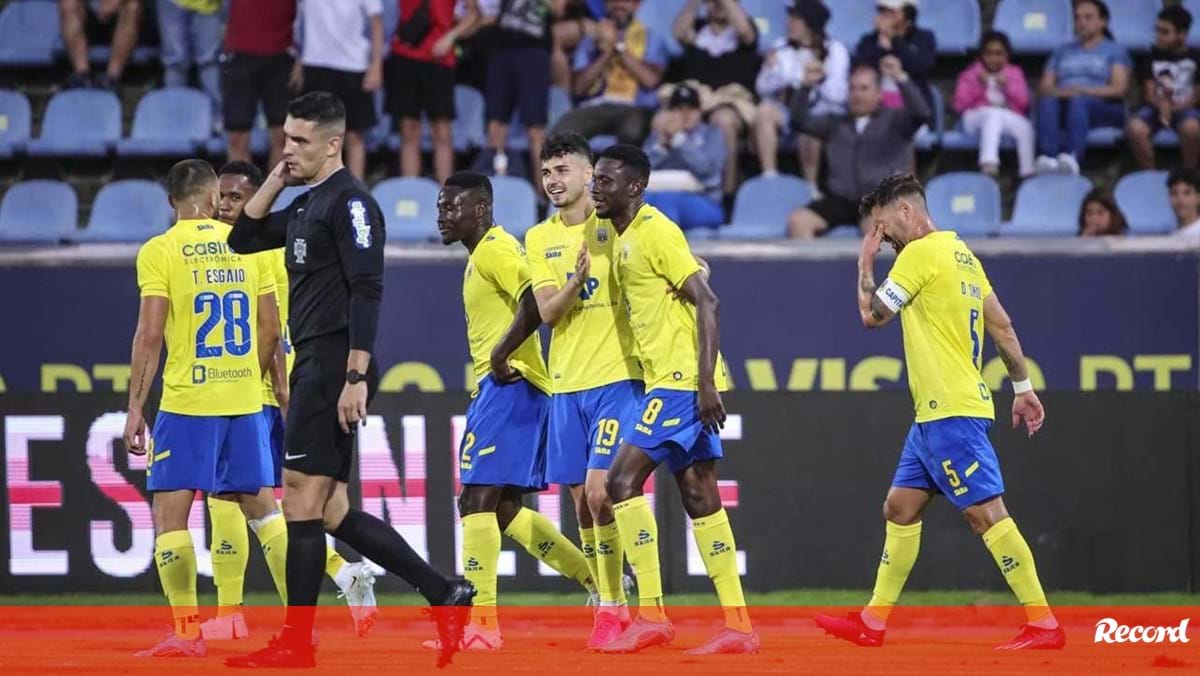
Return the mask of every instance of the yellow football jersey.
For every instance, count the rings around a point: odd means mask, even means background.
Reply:
[[[492,227],[484,236],[469,257],[463,280],[463,295],[470,352],[476,384],[491,373],[490,361],[491,352],[507,331],[515,316],[520,297],[531,285],[529,270],[522,247],[513,236],[497,225]],[[540,336],[535,332],[510,356],[509,363],[530,383],[545,393],[550,393],[550,382],[542,354]]]
[[[625,380],[640,380],[643,376],[636,358],[632,333],[622,304],[620,290],[612,275],[611,262],[617,234],[608,220],[598,219],[594,211],[585,222],[572,226],[564,225],[559,212],[530,229],[524,237],[533,290],[551,286],[563,288],[574,274],[576,256],[586,240],[591,260],[590,275],[580,292],[580,297],[571,310],[552,330],[549,354],[549,368],[554,393],[569,393],[598,387]]]
[[[265,251],[254,255],[266,258],[271,269],[275,283],[277,303],[281,325],[281,336],[285,357],[286,374],[290,376],[295,357],[294,351],[290,342],[288,326],[288,277],[283,249]],[[265,373],[263,381],[264,388],[263,395],[263,405],[279,406],[274,393],[270,373]]]
[[[169,306],[164,332],[167,356],[163,377],[164,388],[159,410],[183,415],[208,416],[251,414],[262,410],[261,374],[258,361],[256,335],[258,297],[275,292],[274,278],[265,256],[238,256],[225,243],[231,227],[216,220],[189,219],[181,220],[164,233],[150,239],[141,247],[137,259],[138,282],[141,295],[168,298]]]
[[[646,389],[698,390],[698,332],[695,306],[674,296],[670,287],[679,288],[693,274],[701,270],[680,228],[654,207],[644,204],[624,233],[618,236],[613,267],[622,292],[641,365],[644,371]],[[718,353],[713,378],[719,391],[727,390],[729,384],[726,365],[722,356]]]
[[[900,286],[909,297],[900,311],[906,364],[918,423],[956,416],[995,418],[990,390],[980,377],[984,334],[983,301],[993,291],[981,264],[955,232],[941,231],[927,235],[906,245],[898,255],[888,279]]]

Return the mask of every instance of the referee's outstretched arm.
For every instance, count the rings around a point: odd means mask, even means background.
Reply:
[[[284,247],[286,243],[288,216],[290,209],[271,213],[270,208],[279,193],[285,185],[283,175],[286,164],[281,161],[272,171],[257,192],[246,204],[234,225],[227,239],[229,245],[236,253],[247,254]]]

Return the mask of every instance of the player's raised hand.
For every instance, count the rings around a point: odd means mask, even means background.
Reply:
[[[860,256],[860,261],[873,261],[881,249],[883,238],[882,228],[876,224],[868,234],[864,236]]]
[[[590,255],[586,240],[582,245],[577,255],[577,259],[575,265],[575,277],[579,279],[581,284],[585,284],[590,275]]]
[[[128,452],[135,455],[144,455],[146,452],[146,424],[143,414],[139,411],[129,411],[127,415],[126,423],[123,436]]]
[[[1045,410],[1035,391],[1030,391],[1016,395],[1012,408],[1012,424],[1014,429],[1018,428],[1023,419],[1029,438],[1039,431],[1045,422]]]
[[[714,385],[703,385],[699,388],[698,397],[699,416],[704,429],[713,432],[719,432],[723,427],[726,420],[726,412],[719,392]]]
[[[366,425],[367,409],[367,384],[363,382],[353,384],[345,383],[337,405],[339,425],[344,433],[350,434],[357,424]]]

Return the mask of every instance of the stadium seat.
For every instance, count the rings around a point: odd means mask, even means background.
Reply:
[[[945,118],[945,105],[944,98],[937,86],[930,85],[932,115],[931,119],[924,129],[918,131],[914,138],[914,146],[916,150],[924,152],[932,151],[940,147],[943,137]]]
[[[1124,176],[1115,184],[1114,195],[1118,206],[1127,219],[1130,234],[1139,235],[1168,234],[1176,228],[1176,219],[1170,204],[1167,183],[1168,171],[1135,171]]]
[[[74,156],[101,157],[106,156],[121,136],[121,104],[113,92],[88,89],[72,89],[57,93],[50,100],[42,120],[41,135],[28,143],[27,150],[30,155],[51,157]]]
[[[934,32],[937,42],[937,51],[941,53],[964,54],[977,48],[981,33],[981,16],[979,3],[974,0],[926,0],[920,3],[918,21],[919,26]]]
[[[786,37],[788,17],[786,3],[779,0],[742,0],[742,6],[755,23],[759,34],[759,51],[765,51],[779,38]]]
[[[428,241],[437,237],[436,222],[437,198],[439,191],[438,184],[428,178],[414,177],[384,179],[372,188],[372,194],[379,204],[384,214],[388,238],[403,241]]]
[[[7,159],[23,151],[30,136],[31,130],[31,109],[29,101],[23,93],[15,91],[0,89],[0,159]]]
[[[743,182],[736,195],[730,224],[718,231],[720,239],[762,239],[783,238],[787,236],[787,223],[789,215],[795,209],[811,202],[811,187],[805,180],[789,175],[778,175],[773,177],[759,176]]]
[[[21,67],[40,67],[53,65],[58,51],[62,48],[58,10],[57,4],[53,2],[9,2],[0,12],[0,66]]]
[[[524,234],[527,230],[537,223],[537,205],[534,187],[526,180],[511,176],[495,176],[490,178],[494,193],[494,221],[519,240],[523,240]]]
[[[862,232],[859,226],[854,224],[841,224],[830,227],[822,236],[826,239],[840,239],[844,240],[855,239],[861,240],[863,236]]]
[[[307,192],[310,188],[305,184],[300,186],[287,186],[280,191],[272,205],[271,211],[281,211],[287,208],[295,198]]]
[[[1200,20],[1200,0],[1183,0],[1182,4],[1191,14],[1193,18],[1193,25],[1189,35],[1188,42],[1189,46],[1200,47],[1200,27],[1197,25]]]
[[[1108,3],[1111,15],[1108,25],[1117,43],[1130,50],[1141,51],[1148,51],[1153,43],[1156,17],[1161,8],[1161,3],[1150,0],[1130,1],[1119,1]]]
[[[999,187],[994,179],[983,174],[972,172],[952,172],[935,176],[926,186],[926,198],[931,218],[939,229],[952,230],[966,236],[986,236],[995,231],[1001,220],[1001,196]]]
[[[156,182],[140,179],[130,179],[112,182],[104,186],[96,196],[87,228],[78,234],[77,239],[88,242],[143,242],[167,229],[172,224],[173,214],[166,190]]]
[[[674,37],[672,28],[675,17],[685,5],[685,0],[643,0],[636,14],[637,18],[659,35],[669,55],[673,57],[682,54],[682,47]]]
[[[835,3],[828,3],[831,14],[830,19],[826,27],[827,34],[836,40],[843,43],[852,54],[858,42],[863,35],[873,30],[876,9],[874,0],[841,0]],[[919,16],[918,23],[923,25],[923,21]]]
[[[157,62],[159,58],[159,51],[157,47],[141,46],[136,46],[130,56],[129,63],[137,65],[147,65]],[[88,61],[95,66],[103,66],[109,62],[111,55],[111,47],[104,45],[93,45],[88,48]]]
[[[116,150],[119,156],[189,156],[205,146],[213,128],[210,98],[200,90],[179,87],[158,89],[148,92],[138,103],[134,118],[130,137],[117,142]]]
[[[31,180],[12,185],[0,200],[0,241],[7,242],[51,243],[69,239],[74,235],[77,225],[77,200],[75,192],[68,183],[49,180]]]
[[[1087,143],[1088,147],[1099,148],[1114,148],[1118,146],[1122,140],[1124,133],[1124,129],[1119,127],[1099,127],[1088,130]]]
[[[1007,33],[1016,53],[1045,53],[1070,40],[1073,34],[1073,13],[1070,0],[1000,0],[993,19],[993,29]]]
[[[1092,187],[1089,180],[1081,176],[1069,174],[1043,174],[1031,177],[1022,182],[1017,192],[1011,221],[1000,228],[997,233],[1002,236],[1020,235],[1029,236],[1074,236],[1078,229],[1078,214],[1084,198]]]
[[[399,19],[399,2],[382,2],[383,8],[382,18],[384,33],[384,45],[390,45],[392,40],[393,35],[398,25]]]
[[[260,112],[256,117],[250,132],[250,154],[255,157],[265,157],[269,154],[270,146],[269,132],[266,126],[265,116]],[[222,133],[208,138],[204,145],[207,154],[212,157],[225,157],[227,150],[227,141],[226,136]]]

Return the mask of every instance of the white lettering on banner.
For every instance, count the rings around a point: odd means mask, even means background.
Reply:
[[[691,518],[686,518],[685,539],[686,545],[688,574],[692,576],[707,576],[703,558],[693,535],[693,527]],[[737,480],[718,480],[718,488],[723,508],[727,510],[737,507],[739,499],[739,488]],[[740,440],[743,436],[743,420],[741,414],[729,414],[726,419],[725,425],[720,434],[721,440]],[[739,575],[746,576],[746,552],[739,549],[736,554]]]
[[[466,420],[465,415],[456,415],[451,418],[451,464],[453,479],[452,485],[453,491],[451,499],[454,503],[453,511],[454,517],[454,538],[456,558],[455,563],[457,575],[462,575],[464,571],[462,559],[458,555],[462,550],[462,528],[461,519],[457,506],[457,496],[461,491],[460,474],[460,460],[459,456],[460,444],[465,432]],[[516,572],[516,557],[515,552],[508,550],[501,550],[497,566],[497,574],[503,576],[514,576]]]
[[[424,416],[408,415],[401,418],[403,437],[403,483],[387,436],[384,418],[378,415],[368,415],[365,428],[359,431],[359,469],[363,511],[373,515],[392,526],[422,558],[428,560],[426,514],[426,425]],[[377,574],[382,574],[383,568],[372,562]]]
[[[1115,618],[1103,618],[1097,622],[1094,638],[1094,643],[1138,643],[1162,643],[1166,641],[1173,643],[1189,643],[1191,639],[1186,635],[1190,618],[1185,618],[1176,626],[1131,626],[1120,624]]]
[[[116,454],[127,455],[130,470],[145,470],[146,456],[126,454],[122,438],[126,417],[126,413],[114,412],[102,415],[93,422],[89,430],[86,449],[88,465],[93,483],[124,512],[131,525],[131,544],[127,550],[117,549],[114,537],[115,522],[108,520],[94,520],[90,522],[91,556],[99,570],[113,577],[134,577],[146,571],[152,565],[155,542],[154,528],[150,505],[140,491],[117,470]]]
[[[10,554],[10,574],[15,575],[67,575],[69,566],[67,550],[34,549],[33,527],[33,508],[61,508],[63,492],[61,482],[29,479],[29,441],[62,441],[66,422],[62,416],[5,416],[6,478],[9,508]]]

